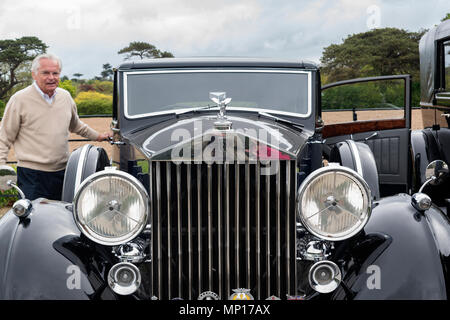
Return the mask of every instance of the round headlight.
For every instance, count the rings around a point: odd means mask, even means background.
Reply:
[[[370,190],[366,182],[354,171],[345,167],[333,166],[329,166],[317,170],[310,174],[300,186],[298,196],[298,213],[303,224],[313,235],[326,240],[335,241],[347,239],[360,231],[365,225],[369,218],[371,210],[371,200]]]
[[[105,170],[93,174],[87,178],[79,187],[74,198],[74,215],[75,221],[82,233],[95,242],[106,245],[118,245],[129,241],[139,234],[146,225],[149,210],[148,203],[148,195],[141,183],[132,176],[124,172],[116,170]]]

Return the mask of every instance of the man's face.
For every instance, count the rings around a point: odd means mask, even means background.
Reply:
[[[52,96],[59,84],[60,68],[57,62],[46,58],[40,59],[40,66],[36,73],[32,71],[32,76],[41,90],[48,95]]]

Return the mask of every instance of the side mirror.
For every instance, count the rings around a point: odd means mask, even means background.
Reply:
[[[17,175],[14,169],[11,167],[7,165],[0,165],[0,190],[5,191],[5,190],[9,190],[13,188],[17,190],[19,194],[22,199],[25,199],[25,196],[23,192],[17,185]]]
[[[437,185],[441,183],[444,177],[448,175],[449,169],[448,171],[448,166],[444,161],[440,160],[436,160],[428,164],[428,165],[426,169],[425,174],[427,180],[424,183],[420,188],[418,192],[421,193],[425,186],[429,184],[433,185]]]
[[[1,165],[0,168],[0,190],[9,190],[14,187],[12,186],[17,183],[17,175],[14,169],[11,167],[7,165]]]
[[[439,184],[444,176],[448,174],[449,170],[448,171],[448,166],[444,161],[440,160],[436,160],[430,163],[429,163],[427,167],[425,172],[425,176],[427,180],[431,180],[430,184],[434,185]]]

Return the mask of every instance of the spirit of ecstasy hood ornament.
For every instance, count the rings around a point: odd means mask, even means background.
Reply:
[[[226,114],[226,106],[230,103],[232,99],[230,98],[226,98],[226,92],[210,92],[209,94],[209,98],[219,106],[220,110],[218,115],[218,119],[214,124],[216,129],[221,130],[230,130],[231,128],[232,122],[227,119]]]

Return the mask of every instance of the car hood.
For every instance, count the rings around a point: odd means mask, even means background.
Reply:
[[[230,161],[238,160],[243,161],[261,159],[274,159],[287,160],[296,159],[301,149],[313,132],[269,119],[263,119],[257,116],[250,116],[246,117],[229,115],[226,119],[232,123],[231,130],[217,130],[215,124],[218,120],[217,115],[199,115],[201,116],[175,118],[130,132],[123,135],[124,140],[137,147],[151,160],[207,161],[216,162],[223,160]]]

